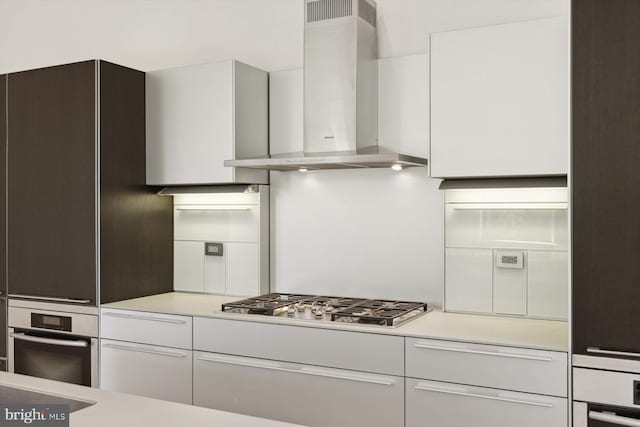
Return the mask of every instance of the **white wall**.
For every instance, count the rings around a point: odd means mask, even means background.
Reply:
[[[423,299],[440,304],[442,291],[443,213],[442,195],[423,170],[407,170],[397,174],[389,170],[312,172],[307,175],[273,173],[272,190],[273,197],[272,262],[276,289],[402,298]],[[146,71],[174,66],[215,61],[235,58],[269,71],[300,68],[302,63],[303,0],[0,0],[0,73],[93,58],[102,58]],[[385,58],[427,52],[429,32],[568,14],[569,0],[378,0],[380,57]],[[412,137],[411,145],[417,143],[422,132],[426,151],[428,142],[427,127],[402,133]],[[393,140],[387,131],[382,137]]]
[[[443,241],[444,228],[443,194],[437,190],[437,181],[428,179],[425,168],[414,168],[396,172],[389,169],[326,171],[312,171],[305,173],[272,173],[271,189],[272,227],[272,284],[277,291],[314,292],[365,297],[380,297],[427,301],[440,303],[442,299]]]
[[[230,59],[238,59],[269,71],[302,67],[303,0],[0,0],[0,73],[94,58],[106,59],[146,71],[174,66]],[[569,0],[378,0],[380,57],[392,57],[427,52],[427,36],[430,32],[549,16],[568,14]]]

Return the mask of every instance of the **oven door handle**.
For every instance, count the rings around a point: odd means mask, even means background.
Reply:
[[[623,426],[634,427],[640,427],[640,420],[632,418],[624,417],[611,413],[595,411],[590,410],[588,414],[589,419],[605,422],[612,424]]]
[[[10,334],[11,339],[12,338],[24,341],[61,346],[72,347],[85,348],[89,345],[87,341],[81,340],[68,340],[48,338],[34,336],[28,335],[24,333],[14,333]]]
[[[589,353],[617,356],[630,357],[640,358],[640,353],[635,352],[619,351],[612,350],[602,349],[598,347],[589,347],[585,350]]]

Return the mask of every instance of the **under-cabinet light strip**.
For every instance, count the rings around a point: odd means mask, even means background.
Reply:
[[[564,210],[568,209],[568,203],[449,203],[447,204],[457,210]]]
[[[251,210],[252,206],[244,205],[180,205],[175,207],[175,210],[180,211],[244,211]]]

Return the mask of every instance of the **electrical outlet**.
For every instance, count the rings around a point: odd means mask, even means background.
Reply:
[[[205,244],[205,255],[208,256],[223,256],[223,243],[219,243],[207,242]]]

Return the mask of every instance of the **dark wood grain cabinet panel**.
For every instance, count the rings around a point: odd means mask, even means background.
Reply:
[[[8,80],[8,286],[10,294],[79,300],[87,300],[89,304],[104,303],[172,290],[172,259],[173,211],[171,198],[158,196],[157,189],[145,186],[145,73],[102,61],[88,61],[10,74]]]
[[[8,84],[8,178],[9,182],[8,203],[8,280],[10,293],[60,298],[71,298],[96,302],[96,72],[94,61],[78,63],[10,74]]]
[[[7,75],[0,75],[0,296],[6,295],[6,225],[6,151],[7,147],[6,143],[7,123],[6,124],[7,114],[7,99],[6,95]],[[2,326],[2,320],[0,317],[0,326]]]
[[[101,302],[105,303],[173,290],[173,198],[156,195],[159,188],[145,186],[145,77],[144,73],[106,62],[100,61],[100,110],[101,114],[100,139],[100,162],[101,166],[100,195],[100,248]]]
[[[6,292],[6,191],[6,134],[7,130],[6,121],[6,83],[6,75],[0,75],[0,358],[6,357],[7,335],[7,321]]]
[[[572,166],[573,258],[572,262],[573,310],[573,352],[586,355],[588,347],[630,352],[640,352],[640,327],[638,323],[638,304],[640,300],[640,157],[640,0],[574,0],[572,8]]]
[[[0,358],[5,358],[7,355],[7,301],[5,297],[0,297]]]

